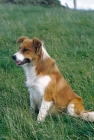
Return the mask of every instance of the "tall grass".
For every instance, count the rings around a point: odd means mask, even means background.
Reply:
[[[76,93],[82,97],[85,105],[87,109],[94,110],[94,11],[79,11],[64,9],[61,7],[45,7],[25,5],[23,7],[22,5],[0,4],[0,140],[82,140],[94,140],[94,123],[88,123],[76,118],[73,118],[62,112],[62,114],[56,114],[56,116],[49,116],[44,123],[38,124],[36,120],[37,115],[36,113],[32,114],[30,112],[29,94],[25,86],[25,76],[23,71],[21,67],[16,67],[11,57],[17,50],[19,46],[16,43],[17,38],[23,35],[27,36],[30,38],[37,37],[44,41],[47,50],[51,57],[55,59],[58,66],[61,72],[67,81],[72,87]]]

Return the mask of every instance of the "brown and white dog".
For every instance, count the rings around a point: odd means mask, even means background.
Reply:
[[[67,113],[71,116],[77,117],[81,117],[83,119],[87,121],[94,122],[94,112],[86,111],[83,104],[81,97],[80,97],[74,93],[72,89],[67,83],[61,74],[55,62],[49,55],[45,49],[42,42],[38,39],[37,38],[29,39],[27,37],[23,36],[17,40],[17,43],[20,43],[19,51],[12,56],[16,63],[16,65],[21,65],[25,71],[27,80],[26,82],[26,86],[27,86],[30,93],[30,101],[32,110],[36,110],[35,109],[37,105],[39,108],[39,113],[37,118],[38,122],[43,121],[44,121],[51,107],[54,107],[56,110],[61,111],[65,109],[66,108],[67,109]]]

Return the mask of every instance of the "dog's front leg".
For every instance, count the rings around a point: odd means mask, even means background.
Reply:
[[[33,93],[30,93],[30,106],[31,112],[35,111],[35,107],[36,107],[35,101],[33,95]]]
[[[38,122],[44,121],[46,116],[47,116],[47,114],[49,110],[53,103],[53,101],[47,101],[44,99],[43,98],[41,105],[37,119]]]

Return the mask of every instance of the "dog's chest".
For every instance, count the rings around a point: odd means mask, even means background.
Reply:
[[[36,103],[36,104],[40,105],[45,91],[45,89],[51,80],[50,76],[47,75],[43,76],[37,76],[35,71],[34,68],[32,70],[26,73],[27,78],[26,85],[27,86],[30,93],[30,98],[32,98]]]

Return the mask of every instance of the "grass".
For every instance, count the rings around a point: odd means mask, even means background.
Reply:
[[[47,50],[51,57],[55,59],[58,66],[61,72],[67,81],[72,87],[76,93],[82,97],[85,105],[87,109],[94,110],[94,11],[79,11],[64,9],[61,7],[44,7],[38,6],[24,5],[0,4],[0,140],[82,140],[94,140],[94,123],[90,123],[68,116],[64,113],[53,116],[49,116],[44,123],[38,124],[36,120],[37,115],[36,113],[32,114],[30,112],[29,94],[25,86],[25,76],[23,71],[21,67],[16,67],[11,57],[17,50],[18,46],[16,43],[17,38],[23,35],[27,36],[30,38],[37,37],[44,41]]]

